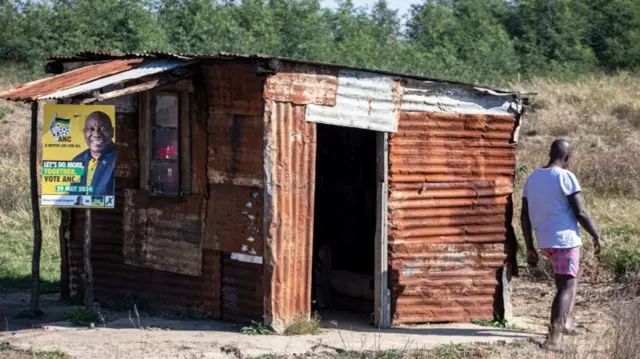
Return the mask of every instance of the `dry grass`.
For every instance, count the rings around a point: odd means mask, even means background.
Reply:
[[[518,163],[525,172],[529,172],[546,162],[549,146],[552,140],[558,137],[568,137],[574,146],[572,169],[585,187],[595,194],[640,198],[640,138],[640,105],[636,102],[640,95],[640,75],[625,74],[613,76],[593,76],[574,83],[559,83],[546,79],[541,79],[514,87],[527,89],[540,93],[535,99],[535,104],[525,118],[518,150]]]
[[[535,98],[535,104],[525,117],[518,146],[518,173],[516,177],[516,215],[513,220],[520,238],[519,222],[520,196],[524,180],[535,168],[546,164],[550,144],[557,136],[571,139],[574,149],[571,170],[576,174],[584,189],[583,193],[588,209],[592,215],[608,246],[603,257],[603,266],[618,278],[635,279],[640,271],[640,152],[640,107],[637,100],[640,96],[640,74],[622,73],[614,76],[594,76],[572,83],[560,83],[547,79],[539,79],[532,82],[512,86],[540,93]],[[584,267],[588,275],[597,266],[593,257],[587,250]],[[592,248],[588,236],[584,232],[585,248]]]
[[[10,291],[30,288],[30,267],[33,238],[29,181],[29,153],[30,131],[29,125],[30,117],[29,107],[23,104],[0,100],[0,112],[5,114],[0,121],[0,136],[2,144],[0,148],[0,182],[0,245],[3,249],[0,253],[0,291]],[[52,209],[43,209],[41,216],[43,228],[43,246],[41,264],[41,277],[43,281],[43,292],[57,291],[59,276],[59,250],[57,226],[59,225],[59,211]],[[0,80],[0,90],[13,84]]]
[[[316,313],[309,318],[302,318],[295,321],[285,329],[284,334],[288,336],[305,335],[316,335],[320,333],[322,324],[321,319]]]

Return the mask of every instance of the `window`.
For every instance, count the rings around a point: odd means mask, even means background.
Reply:
[[[178,134],[179,132],[179,93],[162,93],[155,96],[155,101],[152,129],[152,141],[151,174],[150,180],[151,192],[157,194],[180,195],[180,170]]]
[[[141,97],[140,147],[141,153],[141,188],[149,190],[151,194],[165,196],[179,196],[190,193],[191,186],[190,173],[190,97],[188,91],[184,89],[166,88],[160,91],[151,91],[144,93]]]

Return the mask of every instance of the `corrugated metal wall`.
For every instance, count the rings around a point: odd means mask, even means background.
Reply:
[[[208,311],[219,318],[220,298],[220,283],[221,261],[220,252],[207,249],[202,252],[202,276],[184,275],[126,264],[123,251],[124,237],[123,215],[125,202],[124,195],[124,188],[137,188],[139,184],[138,127],[137,115],[118,113],[117,120],[118,155],[116,165],[116,207],[112,210],[92,210],[92,261],[94,276],[94,290],[96,300],[102,303],[117,302],[130,305],[136,299],[156,305],[170,307],[193,307]],[[72,210],[71,215],[71,234],[69,240],[69,278],[68,287],[71,296],[82,294],[83,286],[81,275],[83,271],[82,253],[84,226],[84,210]]]
[[[264,296],[263,281],[263,190],[263,145],[264,125],[263,114],[264,108],[262,96],[265,78],[257,74],[251,62],[222,62],[209,66],[204,66],[202,72],[210,96],[207,125],[208,130],[207,173],[209,196],[207,205],[206,232],[204,248],[222,251],[221,293],[222,297],[221,310],[222,319],[235,322],[262,321]]]
[[[508,207],[508,197],[513,191],[512,181],[515,169],[515,145],[511,141],[516,121],[511,115],[457,114],[419,112],[415,113],[403,112],[400,117],[398,134],[390,134],[389,202],[389,254],[393,323],[468,321],[472,319],[492,319],[494,311],[494,296],[498,287],[495,272],[504,265],[506,239],[505,217]]]
[[[286,102],[277,102],[266,99],[265,108],[265,212],[265,264],[266,313],[271,315],[265,319],[277,329],[282,329],[288,321],[310,313],[311,278],[315,177],[316,139],[316,129],[315,124],[305,122],[305,107]]]

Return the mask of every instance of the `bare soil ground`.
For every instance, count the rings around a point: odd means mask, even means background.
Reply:
[[[139,321],[134,313],[102,311],[106,324],[96,323],[96,328],[72,327],[70,322],[58,321],[70,307],[59,302],[55,294],[43,296],[44,317],[36,320],[21,317],[19,313],[27,307],[28,293],[0,294],[0,304],[6,319],[0,341],[5,343],[0,358],[64,358],[64,356],[42,356],[67,354],[73,358],[238,358],[242,357],[285,358],[293,355],[317,358],[347,358],[344,353],[387,353],[384,357],[377,354],[365,355],[361,358],[396,358],[417,357],[409,354],[429,349],[429,355],[417,358],[552,358],[561,357],[541,350],[537,347],[545,338],[550,306],[554,293],[553,282],[525,274],[522,278],[515,278],[513,304],[516,317],[513,329],[486,327],[469,324],[458,324],[415,326],[378,331],[365,325],[359,318],[348,317],[339,323],[326,317],[321,335],[308,335],[292,337],[276,336],[252,336],[240,334],[240,326],[206,320],[176,319],[141,314]],[[581,285],[577,303],[577,324],[583,335],[566,339],[566,345],[572,354],[561,358],[606,358],[606,340],[613,321],[608,304],[615,294],[611,286],[586,280]]]

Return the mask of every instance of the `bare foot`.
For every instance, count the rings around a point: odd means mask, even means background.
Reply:
[[[569,336],[576,336],[580,335],[580,331],[578,329],[574,328],[572,329],[565,329],[563,330],[563,334]]]
[[[565,353],[566,349],[562,346],[558,344],[554,344],[548,341],[546,341],[540,345],[541,349],[542,349],[558,353]]]

